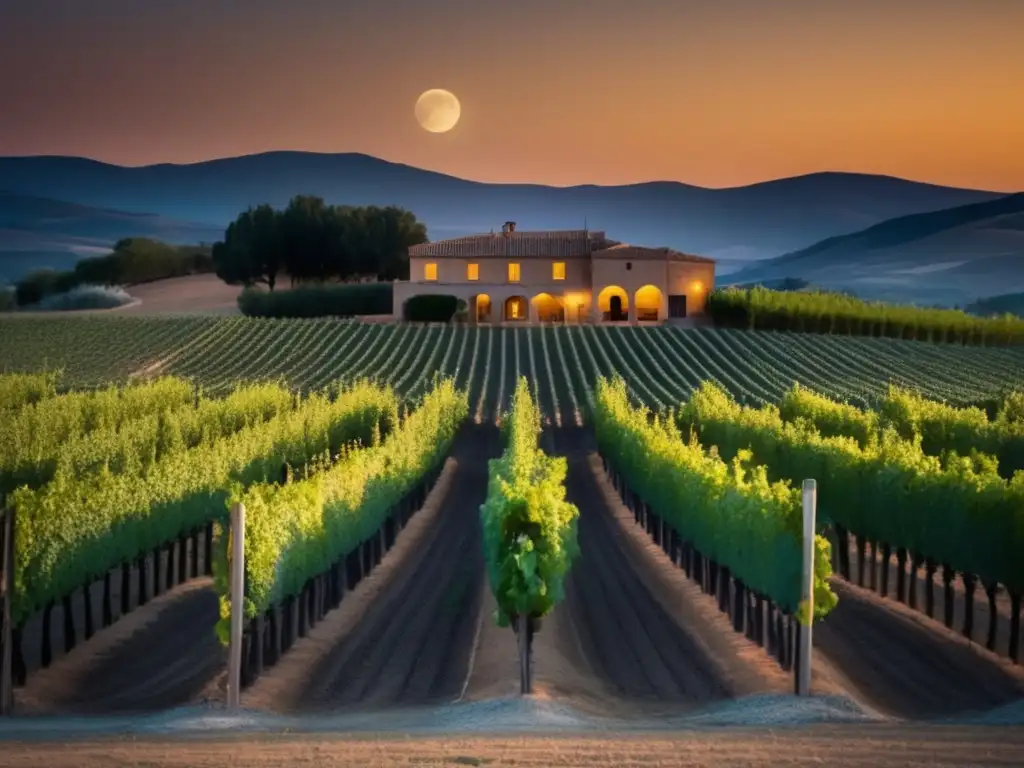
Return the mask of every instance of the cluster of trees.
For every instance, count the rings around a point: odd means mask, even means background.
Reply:
[[[16,301],[19,306],[31,306],[52,295],[62,294],[83,285],[116,286],[131,285],[169,278],[214,271],[210,247],[205,245],[172,245],[149,238],[134,237],[122,239],[115,243],[111,254],[82,259],[70,270],[63,271],[44,269],[33,271],[17,282],[15,289]]]
[[[224,239],[213,246],[213,258],[217,275],[227,283],[247,285],[264,284],[272,291],[280,278],[287,275],[293,284],[314,281],[392,280],[408,278],[408,247],[427,241],[426,227],[409,211],[396,207],[360,207],[327,205],[320,197],[295,196],[283,211],[266,204],[251,208],[240,214],[227,228]]]

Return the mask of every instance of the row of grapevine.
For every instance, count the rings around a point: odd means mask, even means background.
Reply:
[[[995,462],[950,456],[945,462],[924,452],[919,441],[905,440],[890,428],[863,446],[849,436],[824,437],[809,421],[786,422],[775,405],[757,409],[741,406],[721,388],[707,383],[682,407],[676,417],[684,430],[692,428],[704,445],[715,445],[725,458],[750,452],[774,476],[795,481],[808,476],[818,478],[821,517],[837,526],[839,566],[844,576],[849,576],[849,548],[847,532],[857,535],[861,559],[866,540],[881,546],[884,564],[895,550],[900,565],[897,595],[902,601],[905,566],[910,561],[912,578],[925,565],[930,578],[941,565],[948,585],[955,573],[961,574],[971,598],[980,579],[993,603],[997,584],[1005,587],[1015,603],[1009,653],[1017,654],[1020,597],[1024,583],[1024,472],[1008,481],[997,474]],[[995,643],[995,625],[990,626],[989,646]]]
[[[884,396],[889,384],[920,390],[925,396],[959,405],[970,404],[1024,384],[1024,347],[971,347],[903,341],[897,339],[643,326],[551,326],[535,327],[386,325],[326,320],[270,320],[243,318],[107,318],[73,320],[64,318],[0,318],[0,359],[10,369],[31,371],[46,365],[63,365],[67,386],[94,387],[109,381],[167,373],[188,377],[210,392],[225,392],[235,381],[282,380],[298,390],[320,389],[332,381],[368,378],[391,385],[399,396],[414,398],[428,388],[436,375],[450,376],[469,393],[473,416],[493,423],[508,406],[519,375],[539,383],[538,402],[546,421],[568,423],[585,419],[598,375],[622,375],[636,401],[658,409],[684,399],[703,381],[716,380],[742,402],[755,405],[779,401],[794,382],[835,399],[867,407]]]
[[[56,394],[57,384],[60,378],[60,372],[44,372],[42,373],[0,373],[0,412],[15,409],[41,401]]]
[[[510,411],[504,417],[502,427],[506,447],[501,457],[488,461],[488,492],[480,510],[485,560],[492,592],[497,602],[496,620],[499,626],[513,626],[520,649],[521,689],[524,694],[531,692],[532,678],[530,666],[532,637],[540,620],[564,597],[564,581],[573,560],[579,553],[576,537],[577,508],[565,499],[565,481],[568,466],[565,457],[548,457],[538,446],[542,426],[540,411],[532,399],[527,378],[521,377],[516,383]]]
[[[104,582],[104,621],[109,614],[111,570],[121,568],[123,583],[133,566],[138,568],[142,584],[150,554],[158,563],[160,551],[221,519],[232,488],[280,478],[284,467],[307,465],[326,453],[333,455],[349,442],[369,443],[376,434],[389,434],[397,420],[397,401],[392,392],[360,383],[334,399],[313,393],[297,407],[213,441],[203,442],[190,450],[172,451],[151,465],[143,477],[106,471],[78,478],[61,476],[38,488],[19,488],[7,500],[15,514],[17,559],[12,617],[14,627],[20,627],[33,612],[43,609],[47,620],[55,602],[63,602],[68,620],[71,596],[102,578]],[[44,647],[44,665],[50,657],[49,648]]]
[[[248,625],[243,680],[247,683],[259,676],[265,664],[273,664],[329,607],[337,605],[345,591],[353,588],[367,571],[377,564],[413,511],[410,506],[425,499],[424,482],[435,480],[457,431],[468,414],[468,398],[449,379],[440,382],[387,438],[347,451],[335,461],[301,479],[283,484],[264,481],[236,489],[227,500],[229,506],[239,502],[245,508],[244,557],[244,617]],[[228,643],[231,613],[229,536],[219,536],[214,565],[215,583],[220,595],[222,618],[217,628],[221,641]]]
[[[845,436],[853,437],[862,448],[878,438],[884,429],[891,428],[906,441],[920,438],[921,448],[926,455],[944,458],[952,452],[962,457],[971,455],[975,452],[995,457],[1000,475],[1010,479],[1015,472],[1024,468],[1024,421],[1014,418],[1013,405],[1018,398],[1011,396],[992,420],[985,411],[976,407],[959,408],[948,404],[927,399],[915,392],[890,387],[885,397],[876,403],[876,410],[861,409],[849,404],[835,401],[795,385],[779,403],[782,418],[788,422],[806,418],[824,437]]]
[[[688,543],[740,579],[750,589],[767,597],[789,614],[797,611],[799,602],[802,523],[800,492],[783,481],[770,482],[764,468],[750,465],[750,454],[737,450],[728,464],[693,440],[686,441],[672,420],[630,405],[622,379],[598,381],[594,423],[600,454],[638,495]],[[815,578],[815,611],[818,618],[827,614],[836,602],[827,585],[828,570]],[[818,536],[818,554],[830,552],[828,542]]]
[[[209,399],[197,394],[197,400],[148,414],[143,412],[133,419],[130,414],[122,423],[103,427],[85,433],[74,431],[62,442],[56,442],[54,428],[28,433],[28,440],[19,440],[25,433],[21,432],[0,451],[0,492],[9,492],[20,486],[38,487],[57,478],[64,483],[103,471],[119,475],[144,476],[154,464],[173,452],[193,449],[270,419],[293,408],[297,397],[283,386],[276,384],[242,384],[223,399]]]
[[[1024,319],[1011,315],[989,318],[976,317],[959,310],[922,308],[863,300],[837,293],[819,292],[775,291],[757,286],[749,289],[731,287],[714,291],[708,297],[708,311],[718,325],[751,329],[766,329],[839,334],[849,334],[970,344],[1018,344],[1024,341]]]
[[[0,442],[0,491],[11,490],[22,482],[20,475],[26,475],[24,482],[29,482],[34,468],[56,460],[61,448],[70,441],[87,437],[100,430],[116,432],[124,425],[143,417],[190,406],[194,403],[197,394],[192,384],[182,379],[166,377],[126,387],[110,386],[99,391],[71,392],[47,398],[15,410],[0,411],[0,432],[4,437]]]
[[[798,659],[794,620],[811,621],[801,600],[802,508],[800,492],[785,482],[770,482],[763,467],[749,467],[749,453],[739,453],[728,465],[713,451],[706,451],[695,440],[684,441],[672,420],[632,406],[622,379],[598,381],[594,419],[600,454],[625,504],[665,553],[707,592],[717,597],[720,610],[731,616],[734,628],[773,652],[785,670],[794,668]],[[831,573],[830,546],[825,537],[815,536],[814,619],[826,616],[838,602],[827,581]]]

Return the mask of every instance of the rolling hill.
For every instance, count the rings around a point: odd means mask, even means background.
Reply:
[[[965,306],[964,310],[970,313],[982,316],[999,315],[1008,313],[1024,317],[1024,292],[1017,293],[1003,294],[989,297]]]
[[[59,199],[117,211],[150,212],[175,219],[206,222],[221,228],[249,205],[266,202],[282,207],[294,193],[318,194],[330,203],[399,205],[409,208],[427,223],[432,240],[489,230],[511,218],[523,229],[579,228],[584,222],[616,238],[640,244],[666,245],[719,258],[723,273],[754,259],[771,257],[835,235],[854,232],[893,217],[997,199],[1002,193],[944,187],[883,176],[845,173],[820,173],[725,189],[712,189],[672,182],[656,182],[607,187],[589,185],[563,188],[521,184],[481,184],[360,154],[321,154],[297,152],[275,152],[185,165],[167,164],[126,168],[82,158],[46,156],[0,158],[0,177],[3,187],[20,194]]]
[[[0,191],[0,281],[12,281],[32,270],[45,267],[66,270],[82,257],[108,253],[116,241],[125,237],[149,237],[172,243],[193,243],[214,241],[223,235],[223,227],[179,221],[158,215],[98,208],[64,201]]]
[[[922,303],[963,304],[984,297],[1024,290],[1024,192],[988,201],[896,218],[852,234],[829,238],[806,248],[744,268],[728,277],[731,283],[769,282],[787,278],[802,279],[826,288],[849,290],[862,297]]]

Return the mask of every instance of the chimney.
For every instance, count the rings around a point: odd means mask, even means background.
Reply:
[[[515,231],[516,226],[516,222],[512,221],[506,221],[503,225],[502,229],[503,233],[507,234]]]

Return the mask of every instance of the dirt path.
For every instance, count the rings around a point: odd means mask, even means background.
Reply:
[[[17,691],[16,713],[20,715],[69,713],[98,714],[156,711],[220,698],[219,685],[224,672],[224,651],[215,635],[214,629],[218,616],[218,601],[210,578],[200,578],[182,585],[151,600],[53,662],[49,667],[31,672],[26,687]]]
[[[791,682],[761,650],[732,631],[709,597],[700,593],[638,527],[605,480],[598,459],[591,455],[589,467],[578,457],[592,449],[591,439],[584,431],[562,430],[546,435],[546,448],[570,455],[569,495],[582,510],[602,512],[581,517],[580,536],[582,550],[599,553],[594,557],[582,557],[570,574],[565,604],[552,615],[566,638],[563,648],[575,643],[595,674],[623,697],[656,698],[693,703],[763,691],[791,692]],[[990,653],[907,607],[841,581],[836,584],[840,605],[815,631],[814,692],[845,693],[879,714],[917,719],[984,711],[1024,698],[1024,669]],[[601,612],[614,615],[599,626]]]
[[[756,693],[788,691],[788,678],[771,665],[752,643],[732,632],[727,621],[641,532],[600,473],[600,460],[589,451],[586,433],[576,430],[562,430],[545,436],[545,449],[568,455],[567,497],[581,510],[578,532],[581,554],[567,578],[565,601],[546,618],[537,639],[536,670],[539,689],[580,699],[579,705],[601,701],[612,711],[628,708],[636,711],[652,708],[691,709],[724,699]]]
[[[915,592],[915,605],[918,612],[925,614],[927,595],[930,587],[934,608],[934,620],[944,626],[946,618],[945,611],[944,588],[941,571],[937,571],[929,581],[925,567],[916,568],[916,579],[910,579],[914,567],[908,562],[904,565],[905,582],[904,604],[909,605],[911,601],[911,591]],[[1001,587],[996,593],[996,655],[1009,659],[1011,602],[1009,594]],[[990,605],[983,586],[977,585],[974,595],[974,621],[971,641],[982,646],[986,644],[991,614]],[[953,627],[961,637],[966,611],[966,588],[959,574],[952,582],[954,598],[951,615]],[[872,574],[874,578],[874,591],[879,591],[881,583],[882,554],[869,547],[866,552],[864,588],[872,588]],[[892,553],[887,564],[888,574],[888,601],[898,604],[897,593],[899,565],[897,556]],[[850,583],[856,585],[859,579],[858,558],[855,544],[851,540],[849,548]],[[1024,663],[1024,632],[1018,642],[1018,657]],[[838,545],[833,540],[833,548]]]
[[[682,765],[719,768],[756,765],[897,768],[936,768],[942,766],[1019,766],[1024,749],[1024,729],[969,727],[918,727],[869,725],[865,726],[821,726],[765,731],[728,729],[724,731],[590,736],[528,737],[464,737],[336,738],[243,734],[234,738],[160,739],[131,738],[66,744],[3,744],[0,766],[15,768],[113,768],[144,765],[168,768],[221,768],[242,765],[252,768],[286,765],[346,766],[465,765],[508,766],[627,766]]]
[[[496,430],[470,429],[460,438],[434,490],[377,569],[280,662],[243,694],[245,706],[281,711],[323,711],[362,710],[454,701],[462,696],[478,639],[485,582],[478,510],[487,490],[487,457],[500,452]]]
[[[833,586],[839,597],[839,606],[815,628],[814,641],[816,660],[814,674],[836,681],[858,699],[885,714],[906,718],[925,718],[986,710],[1024,698],[1024,669],[967,643],[965,639],[906,607],[836,579]]]

